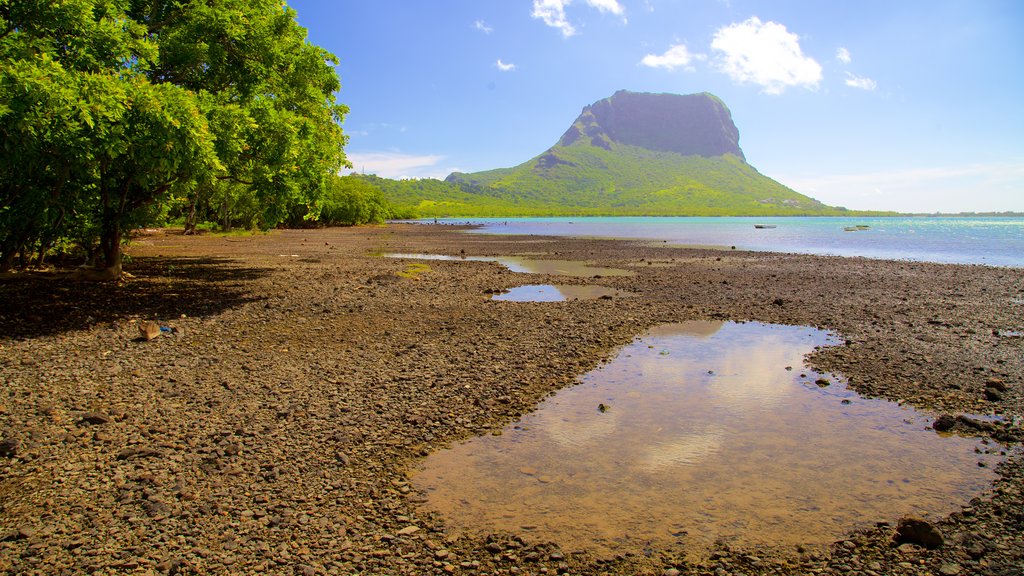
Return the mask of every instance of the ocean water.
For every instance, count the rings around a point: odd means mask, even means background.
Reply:
[[[636,239],[676,244],[729,247],[745,250],[865,257],[869,258],[1018,267],[1024,266],[1024,217],[897,217],[875,218],[812,217],[561,217],[557,218],[516,218],[444,219],[443,223],[469,223],[481,225],[473,233],[617,238]],[[843,229],[859,225],[868,227],[857,232]],[[776,228],[757,229],[754,224],[772,225]]]

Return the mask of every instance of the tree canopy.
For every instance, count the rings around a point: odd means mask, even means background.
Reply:
[[[131,228],[146,223],[173,204],[192,207],[217,195],[230,195],[257,208],[253,224],[271,228],[300,210],[307,217],[317,217],[328,181],[347,163],[343,149],[346,139],[339,124],[348,109],[334,100],[341,84],[334,69],[337,57],[308,42],[293,10],[276,0],[0,0],[0,268],[10,267],[16,257],[45,251],[56,242],[78,242],[88,253],[96,249],[111,277],[120,273],[122,235]]]

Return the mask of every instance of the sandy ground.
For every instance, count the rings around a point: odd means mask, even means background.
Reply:
[[[21,274],[0,282],[0,572],[21,574],[230,573],[321,574],[1022,574],[1024,563],[1024,459],[1018,454],[1002,465],[990,492],[930,526],[944,537],[939,547],[893,542],[898,518],[878,518],[878,525],[852,532],[828,548],[743,549],[725,542],[701,561],[690,561],[678,550],[623,551],[614,558],[601,558],[516,534],[457,535],[419,505],[422,498],[407,477],[424,455],[455,441],[499,430],[555,391],[570,384],[650,326],[693,319],[744,320],[822,327],[843,335],[846,345],[821,349],[808,359],[814,369],[842,374],[857,391],[948,416],[954,433],[989,436],[994,450],[1018,451],[1024,405],[1024,270],[686,248],[621,241],[467,235],[450,226],[391,225],[383,227],[276,231],[268,235],[186,237],[172,231],[143,233],[129,247],[131,277],[116,285],[77,283]],[[419,261],[379,257],[391,252],[486,256],[528,254],[541,259],[573,259],[635,271],[634,276],[562,277],[514,273],[493,262]],[[630,292],[632,297],[553,303],[495,302],[490,293],[523,284],[597,284]],[[138,324],[151,319],[171,330],[151,341],[140,340]],[[1001,413],[1004,422],[992,425],[956,415]]]

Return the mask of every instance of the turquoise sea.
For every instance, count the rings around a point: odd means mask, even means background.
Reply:
[[[561,218],[516,218],[450,219],[440,221],[446,223],[470,223],[480,225],[473,233],[543,235],[639,239],[677,244],[733,247],[747,250],[913,260],[918,261],[1024,267],[1024,217],[895,217],[873,218],[819,217],[588,217]],[[844,230],[858,225],[868,228],[856,231]],[[758,229],[755,224],[775,227]]]

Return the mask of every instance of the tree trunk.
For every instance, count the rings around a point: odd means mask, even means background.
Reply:
[[[184,230],[184,235],[192,235],[196,233],[197,223],[197,214],[198,192],[197,190],[196,195],[190,198],[189,209],[185,219]]]
[[[120,278],[121,274],[121,232],[120,227],[115,223],[105,221],[101,235],[101,250],[104,261],[105,274],[112,280],[116,280]]]

